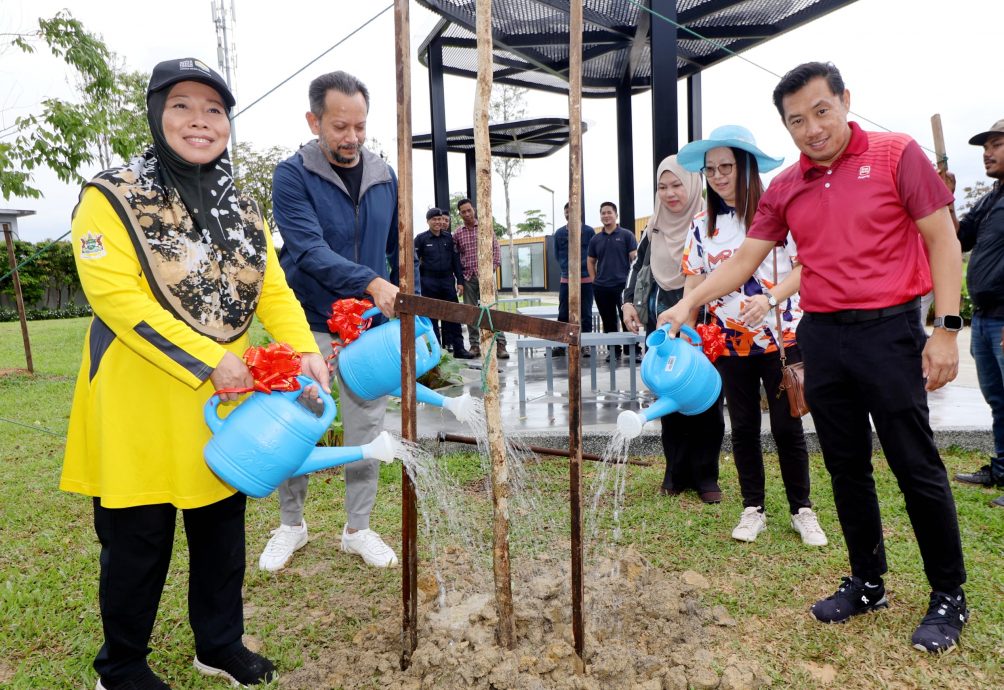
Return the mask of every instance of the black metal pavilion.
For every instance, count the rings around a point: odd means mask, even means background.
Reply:
[[[652,90],[653,120],[667,123],[653,132],[653,176],[662,158],[679,150],[677,80],[687,78],[688,141],[701,138],[701,71],[739,52],[755,46],[849,4],[855,0],[583,0],[584,12],[582,97],[617,99],[618,177],[621,225],[634,227],[634,184],[632,162],[632,95]],[[495,0],[492,7],[494,81],[556,93],[567,93],[569,4],[560,0]],[[418,49],[419,61],[429,69],[432,131],[424,148],[432,148],[436,204],[445,208],[449,203],[446,156],[448,149],[443,78],[445,74],[477,78],[475,0],[418,0],[419,4],[444,17]]]

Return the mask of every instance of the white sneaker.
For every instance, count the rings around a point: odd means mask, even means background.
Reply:
[[[816,514],[809,508],[804,507],[799,509],[798,513],[791,516],[791,525],[800,535],[804,544],[814,546],[826,546],[828,542],[827,538],[820,526]]]
[[[732,532],[732,538],[740,541],[751,542],[755,541],[759,533],[766,528],[766,515],[761,508],[753,506],[745,508],[741,516],[738,524]]]
[[[343,530],[341,548],[344,552],[361,556],[366,563],[375,567],[392,567],[398,565],[398,559],[392,548],[387,545],[377,533],[369,529],[360,530],[354,533],[348,533],[347,524]]]
[[[273,572],[283,569],[291,559],[295,551],[305,546],[308,540],[307,526],[304,519],[299,527],[283,525],[271,532],[271,536],[259,558],[259,569]]]

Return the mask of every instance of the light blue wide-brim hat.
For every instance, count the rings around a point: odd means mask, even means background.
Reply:
[[[724,125],[713,130],[708,138],[703,139],[686,144],[677,154],[677,159],[680,165],[685,169],[692,172],[699,172],[705,165],[705,153],[713,148],[728,147],[744,150],[756,158],[759,172],[767,172],[775,169],[783,164],[784,159],[771,157],[759,149],[751,132],[744,127],[737,125]]]

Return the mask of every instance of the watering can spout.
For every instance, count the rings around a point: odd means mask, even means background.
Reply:
[[[454,415],[456,419],[462,423],[470,423],[476,415],[476,408],[474,399],[468,392],[456,398],[444,396],[420,383],[416,383],[416,401],[445,409]],[[398,388],[390,394],[400,398],[402,389]]]
[[[444,407],[453,414],[456,419],[462,423],[471,423],[476,415],[475,399],[469,393],[465,393],[457,398],[445,398],[444,403]]]
[[[644,418],[646,422],[678,411],[681,407],[674,398],[659,398],[651,405],[640,412],[640,415]]]
[[[644,424],[657,418],[679,411],[680,406],[673,398],[662,398],[657,400],[650,406],[638,412],[627,410],[618,415],[617,425],[618,431],[628,439],[634,439],[640,435]]]
[[[296,470],[292,476],[300,476],[337,466],[365,459],[377,459],[385,463],[393,462],[395,451],[393,439],[388,432],[384,431],[373,441],[362,446],[342,447],[319,447],[314,449],[300,467]]]

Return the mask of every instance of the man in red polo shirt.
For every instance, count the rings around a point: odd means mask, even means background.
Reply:
[[[888,605],[881,576],[887,571],[879,507],[873,478],[871,418],[890,467],[902,490],[932,590],[928,611],[912,637],[914,647],[935,653],[955,646],[968,615],[962,584],[966,578],[954,501],[930,426],[926,395],[957,376],[961,251],[947,207],[954,200],[915,141],[903,134],[866,132],[847,120],[851,97],[834,65],[815,62],[801,65],[785,75],[774,91],[774,103],[801,154],[800,160],[773,180],[761,200],[747,239],[732,258],[694,291],[659,316],[659,324],[672,323],[674,332],[698,306],[739,287],[791,229],[803,268],[800,293],[804,316],[796,333],[806,369],[806,396],[832,483],[836,508],[849,553],[851,572],[833,595],[816,602],[810,609],[817,620],[832,624]],[[919,298],[932,288],[935,293],[935,329],[929,340],[919,322]]]

